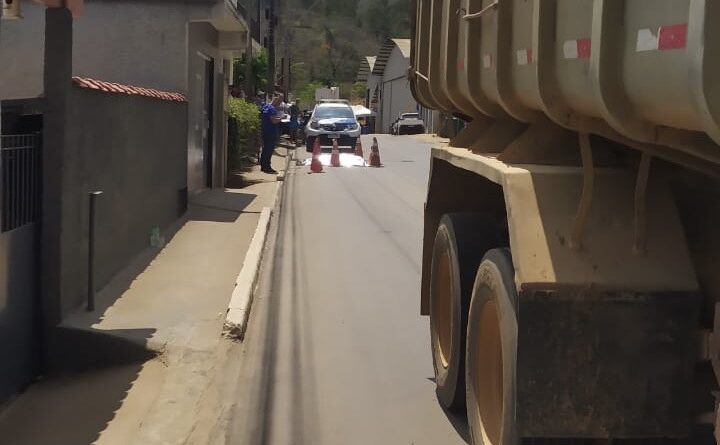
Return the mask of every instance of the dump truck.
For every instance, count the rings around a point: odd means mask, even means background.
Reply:
[[[420,311],[429,317],[437,399],[444,408],[465,412],[473,445],[564,444],[714,444],[720,353],[720,150],[720,0],[415,0],[412,4],[412,49],[408,77],[413,95],[421,106],[461,118],[467,125],[450,143],[433,146],[424,222]]]

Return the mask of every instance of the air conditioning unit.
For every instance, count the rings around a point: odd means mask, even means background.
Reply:
[[[2,3],[2,19],[18,19],[22,18],[21,14],[20,5],[20,0],[0,0]]]

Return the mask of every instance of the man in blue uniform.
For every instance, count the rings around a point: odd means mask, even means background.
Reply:
[[[283,95],[276,95],[273,99],[271,103],[265,104],[262,108],[261,117],[262,115],[262,133],[263,145],[260,158],[260,163],[262,172],[272,174],[277,174],[276,170],[272,169],[271,162],[272,156],[279,137],[279,125],[283,116],[279,114],[277,107],[283,102]]]

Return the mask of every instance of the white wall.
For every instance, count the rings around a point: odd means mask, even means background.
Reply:
[[[382,133],[389,132],[391,125],[400,113],[417,111],[417,104],[412,95],[407,77],[407,70],[409,66],[409,58],[404,57],[400,49],[396,46],[391,53],[387,63],[381,85],[381,108],[378,119],[379,127],[375,130]]]

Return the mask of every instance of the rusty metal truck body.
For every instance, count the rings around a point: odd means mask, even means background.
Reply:
[[[697,444],[712,443],[718,367],[714,308],[720,297],[720,25],[720,0],[415,0],[410,85],[420,105],[464,118],[468,126],[449,144],[434,147],[425,215],[421,312],[430,316],[438,399],[446,408],[466,408],[473,444],[514,445],[526,439],[649,440],[653,444],[665,439]]]

